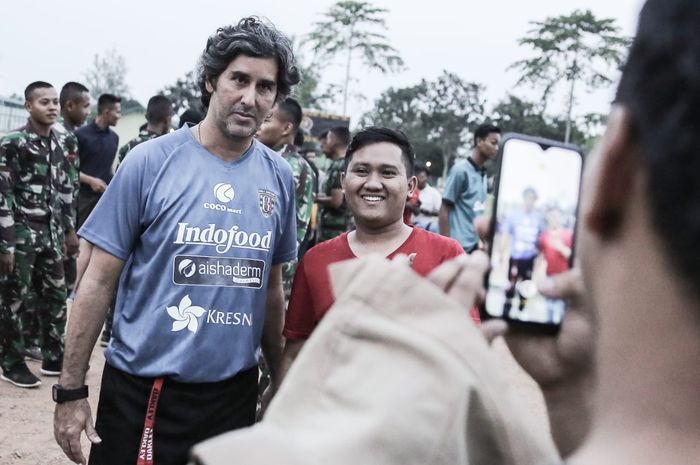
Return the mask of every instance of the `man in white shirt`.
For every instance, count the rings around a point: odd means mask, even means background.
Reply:
[[[438,218],[438,213],[441,205],[442,199],[440,192],[428,183],[429,177],[429,173],[427,167],[420,165],[415,168],[414,173],[418,181],[418,187],[420,191],[419,198],[419,202],[414,212],[413,219],[413,225],[435,233],[439,233]]]

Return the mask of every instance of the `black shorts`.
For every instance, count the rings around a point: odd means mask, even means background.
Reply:
[[[509,258],[509,278],[511,282],[516,282],[518,279],[523,280],[531,280],[533,272],[534,266],[534,262],[536,257],[525,259],[521,259]]]
[[[190,449],[194,444],[228,431],[253,425],[255,418],[258,370],[256,366],[238,374],[232,378],[214,383],[182,383],[164,378],[155,410],[152,442],[146,449],[153,456],[153,465],[183,465],[187,463]],[[132,376],[105,363],[96,420],[96,430],[103,442],[91,446],[89,465],[136,465],[140,454],[147,413],[152,412],[149,408],[149,400],[155,379]]]

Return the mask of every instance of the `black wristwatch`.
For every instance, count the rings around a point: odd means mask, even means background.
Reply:
[[[88,386],[86,385],[76,389],[67,389],[63,388],[60,384],[54,384],[52,387],[52,397],[55,402],[60,404],[61,403],[82,399],[88,397]]]

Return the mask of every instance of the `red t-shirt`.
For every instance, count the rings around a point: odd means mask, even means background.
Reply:
[[[555,237],[551,230],[546,230],[540,237],[539,246],[545,258],[547,265],[546,274],[549,276],[560,273],[569,269],[569,260],[556,249],[552,246],[551,242]],[[571,248],[573,235],[572,231],[562,229],[557,234],[559,239],[566,247]]]
[[[308,338],[318,323],[334,302],[328,266],[333,263],[356,258],[348,243],[348,232],[324,242],[309,250],[299,263],[294,279],[285,323],[284,336],[290,339],[296,340]],[[407,240],[386,258],[391,258],[399,254],[407,255],[416,253],[412,266],[413,270],[422,276],[428,275],[431,271],[442,263],[464,253],[463,249],[457,241],[419,228],[414,228]]]

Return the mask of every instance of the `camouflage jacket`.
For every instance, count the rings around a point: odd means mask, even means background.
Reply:
[[[70,175],[72,164],[65,155],[56,130],[52,128],[48,137],[38,136],[30,120],[25,126],[4,136],[0,141],[0,253],[14,253],[16,242],[16,225],[23,225],[29,229],[40,228],[49,225],[51,246],[59,253],[65,241],[65,231],[75,230],[75,212],[73,202],[74,189]]]
[[[297,223],[297,243],[299,247],[305,239],[310,224],[312,207],[314,202],[314,192],[315,174],[306,160],[296,151],[292,145],[286,145],[279,154],[291,165],[294,178],[295,190],[295,200]]]
[[[77,213],[77,207],[78,195],[80,186],[79,175],[78,141],[75,132],[75,128],[71,127],[64,121],[63,117],[59,117],[53,127],[58,138],[59,143],[63,149],[64,154],[71,165],[71,169],[68,174],[73,185],[73,208]]]
[[[118,164],[122,163],[127,153],[140,143],[153,139],[160,135],[146,129],[142,129],[139,133],[137,137],[131,140],[120,148],[118,152]]]
[[[338,231],[344,231],[350,229],[352,222],[351,215],[344,198],[340,208],[324,207],[321,214],[322,228],[326,229],[330,229]],[[332,189],[342,189],[341,180],[341,175],[343,171],[344,160],[343,158],[331,161],[327,173],[327,177],[323,187],[323,191],[327,196],[331,196]]]

